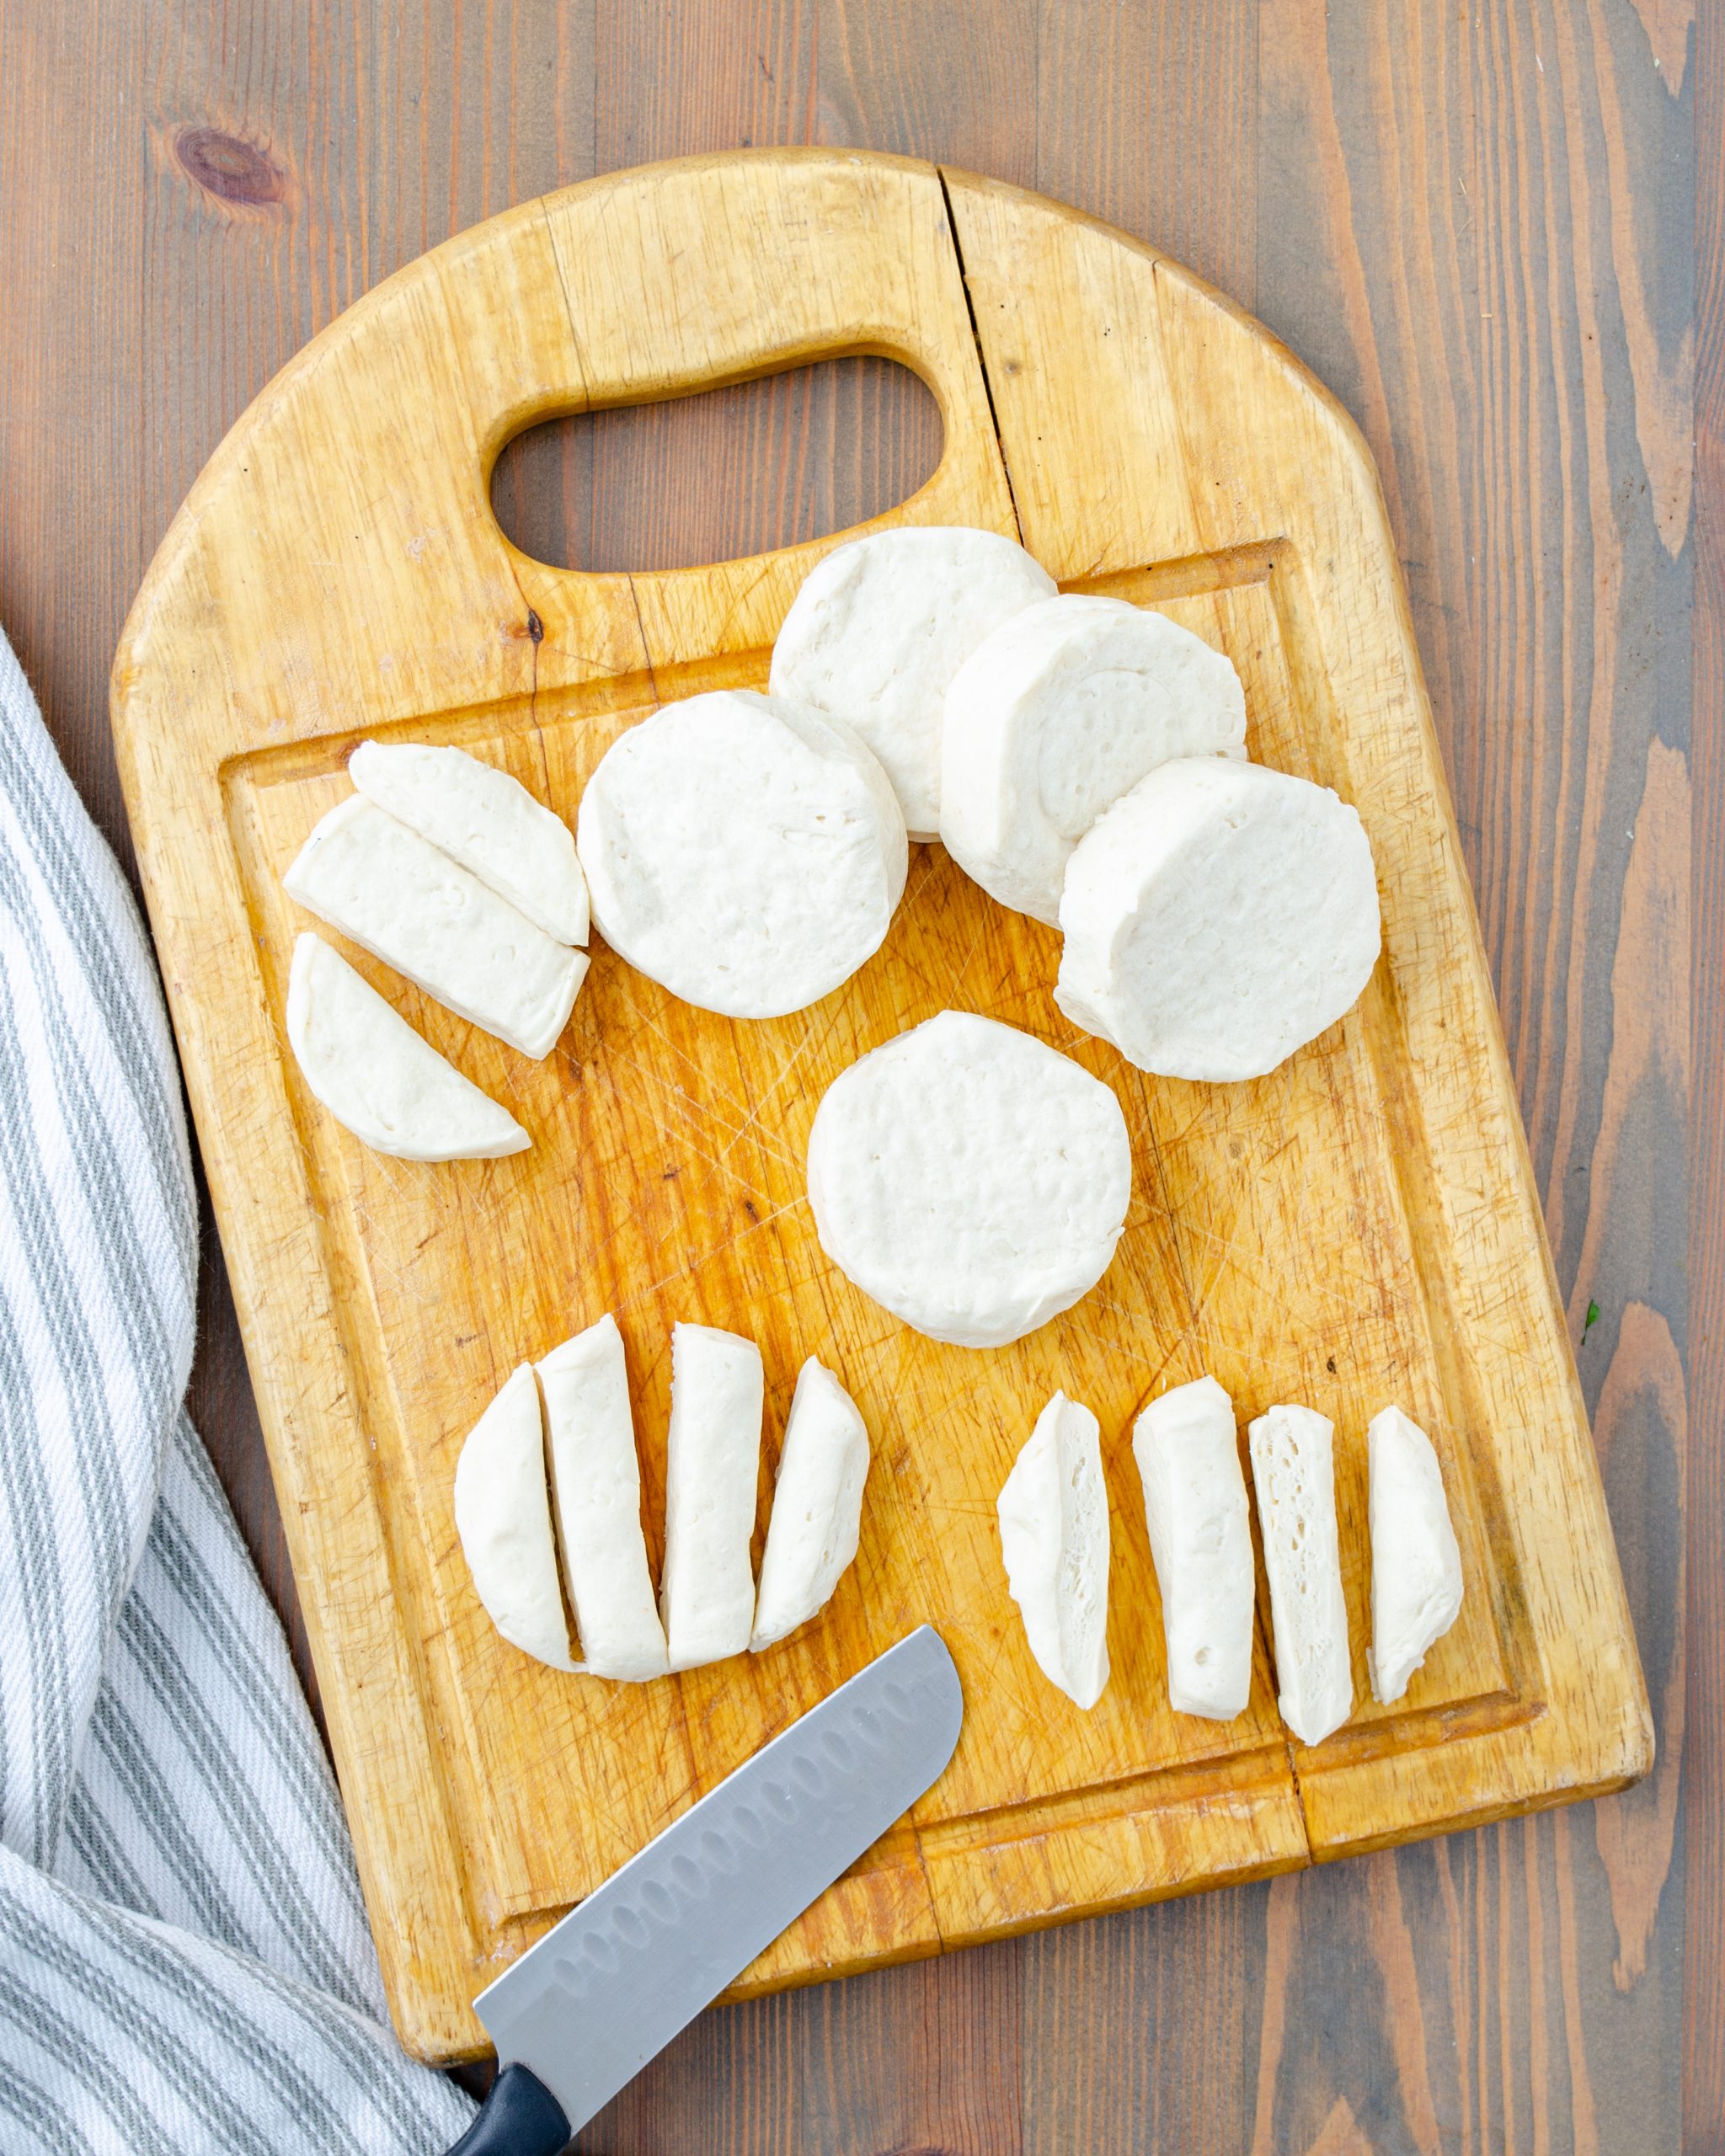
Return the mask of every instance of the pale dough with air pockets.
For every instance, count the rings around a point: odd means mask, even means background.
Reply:
[[[881,766],[844,722],[775,696],[724,690],[665,705],[613,741],[587,783],[578,813],[577,837],[596,926],[614,949],[638,969],[692,1005],[735,1017],[772,1018],[802,1009],[835,990],[879,947],[904,888],[909,859],[902,816]]]
[[[1131,1187],[1131,1151],[1124,1114],[1112,1090],[1076,1063],[1024,1032],[975,1014],[946,1011],[851,1064],[830,1085],[816,1110],[807,1150],[807,1186],[821,1247],[851,1281],[894,1314],[932,1338],[975,1348],[999,1347],[1035,1330],[1088,1293],[1108,1267],[1124,1225]]]
[[[940,836],[941,735],[946,693],[954,674],[983,639],[1010,615],[1055,592],[1054,581],[1025,550],[1001,535],[967,527],[898,526],[841,544],[825,557],[803,582],[775,641],[770,689],[848,720],[884,766],[898,797],[911,839],[928,841]]]
[[[1314,1746],[1347,1721],[1353,1709],[1352,1678],[1334,1492],[1332,1424],[1319,1412],[1300,1406],[1274,1405],[1249,1425],[1249,1447],[1269,1593],[1280,1715],[1303,1742]]]
[[[556,941],[569,946],[585,945],[589,931],[589,903],[573,834],[563,819],[540,803],[510,774],[454,746],[363,741],[349,760],[348,774],[360,792],[430,842],[509,902]]]
[[[286,1005],[289,1043],[311,1091],[337,1121],[372,1150],[398,1158],[426,1162],[501,1157],[528,1148],[529,1135],[509,1113],[457,1071],[321,937],[307,931],[296,938]]]
[[[540,1393],[533,1367],[523,1364],[504,1385],[462,1444],[455,1475],[453,1515],[476,1593],[500,1634],[521,1651],[562,1671],[579,1669],[571,1655],[547,1486]]]
[[[607,1315],[544,1357],[537,1366],[547,1423],[552,1489],[567,1586],[585,1667],[595,1676],[640,1682],[667,1673],[666,1643],[654,1594],[641,1520],[641,1486],[622,1339],[614,1319]]]
[[[999,1495],[997,1515],[1009,1592],[1019,1607],[1028,1643],[1043,1673],[1083,1710],[1094,1706],[1110,1674],[1107,1645],[1109,1525],[1097,1418],[1087,1408],[1057,1391],[1045,1406]]]
[[[1208,757],[1173,760],[1152,770],[1081,839],[1068,863],[1059,915],[1064,940],[1055,1001],[1074,1022],[1112,1043],[1137,1067],[1166,1076],[1227,1083],[1264,1075],[1343,1017],[1363,992],[1381,950],[1380,909],[1371,851],[1357,812],[1326,787],[1260,765]]]
[[[588,967],[586,954],[561,945],[470,872],[364,796],[355,793],[329,811],[317,825],[282,879],[291,897],[458,1014],[535,1059],[547,1055],[561,1034]]]
[[[1229,1395],[1215,1379],[1207,1376],[1173,1388],[1147,1404],[1135,1421],[1132,1449],[1141,1477],[1146,1521],[1162,1606],[1170,1703],[1177,1712],[1227,1721],[1244,1710],[1249,1698],[1255,1611],[1255,1574],[1247,1497],[1240,1461],[1235,1413]]]
[[[811,1356],[804,1363],[796,1384],[775,1482],[771,1516],[761,1571],[750,1650],[761,1652],[820,1613],[857,1555],[862,1505],[870,1459],[869,1438],[861,1412],[833,1374]]]
[[[1369,1524],[1371,1553],[1372,1643],[1368,1662],[1375,1697],[1383,1705],[1402,1700],[1429,1649],[1454,1625],[1464,1598],[1461,1562],[1435,1451],[1426,1433],[1393,1405],[1376,1414],[1369,1425]]]
[[[756,1517],[764,1392],[763,1362],[756,1343],[721,1329],[680,1322],[673,1326],[671,1398],[667,1449],[665,1549],[660,1603],[671,1670],[687,1669],[743,1652],[750,1644],[756,1598],[750,1545]]]
[[[1102,814],[1158,764],[1186,756],[1245,756],[1246,708],[1242,686],[1229,658],[1163,615],[1108,597],[1072,594],[1046,599],[1012,615],[984,640],[958,670],[945,695],[939,827],[947,851],[999,903],[1056,926],[1066,867],[1075,847]]]

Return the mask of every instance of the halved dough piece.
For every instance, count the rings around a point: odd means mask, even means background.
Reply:
[[[898,797],[911,838],[932,841],[940,833],[941,735],[945,696],[953,675],[985,638],[1012,613],[1055,594],[1055,583],[1022,547],[995,532],[963,527],[902,526],[872,534],[833,549],[806,578],[781,627],[772,659],[770,690],[847,719],[884,766]]]
[[[537,1367],[548,1429],[551,1474],[565,1577],[585,1668],[600,1677],[639,1681],[666,1674],[667,1649],[649,1574],[641,1520],[640,1480],[622,1336],[609,1314],[546,1356]]]
[[[668,1443],[665,1555],[661,1606],[671,1669],[684,1670],[743,1652],[750,1643],[756,1604],[750,1546],[756,1518],[764,1385],[761,1356],[753,1342],[720,1329],[679,1322],[673,1328],[673,1369]]]
[[[1110,1527],[1096,1417],[1088,1409],[1056,1391],[1044,1410],[999,1495],[997,1512],[1009,1592],[1020,1608],[1028,1643],[1043,1673],[1082,1709],[1093,1707],[1106,1685],[1109,1672],[1106,1638]]]
[[[1076,846],[1102,814],[1155,767],[1174,758],[1245,755],[1246,712],[1242,684],[1227,656],[1164,616],[1108,596],[1070,595],[1045,599],[1009,616],[979,645],[953,677],[944,701],[939,825],[943,844],[969,874],[1000,903],[1056,926],[1067,863]]]
[[[1249,1443],[1270,1598],[1281,1716],[1304,1743],[1315,1745],[1348,1720],[1354,1702],[1334,1497],[1332,1422],[1303,1406],[1272,1406],[1250,1425]]]
[[[1171,761],[1152,771],[1081,839],[1069,861],[1059,915],[1065,939],[1055,1001],[1074,1022],[1109,1040],[1138,1067],[1167,1076],[1224,1081],[1263,1075],[1343,1016],[1363,992],[1380,950],[1379,904],[1370,849],[1357,813],[1327,789],[1263,766],[1207,758]]]
[[[323,939],[307,931],[296,939],[286,1006],[289,1041],[308,1087],[336,1120],[371,1149],[395,1157],[425,1161],[503,1157],[529,1147],[529,1135],[502,1107],[472,1084],[437,1052]]]
[[[776,1481],[770,1524],[763,1556],[750,1649],[758,1652],[789,1634],[822,1609],[857,1553],[863,1490],[870,1460],[869,1438],[862,1415],[838,1380],[814,1358],[808,1358],[798,1375]]]
[[[365,741],[355,750],[347,765],[350,776],[360,793],[437,846],[561,944],[585,945],[590,931],[587,894],[573,834],[563,819],[540,803],[510,774],[455,747]]]
[[[578,816],[578,841],[597,926],[622,958],[686,1001],[735,1017],[766,1018],[798,1011],[830,994],[868,958],[884,939],[906,879],[907,844],[896,801],[879,764],[843,723],[779,698],[727,690],[668,704],[620,736],[607,750],[585,789]]]
[[[564,947],[435,846],[358,793],[328,812],[316,826],[282,879],[290,896],[462,1017],[535,1059],[548,1054],[563,1029],[589,963],[585,953]]]
[[[458,1460],[454,1483],[454,1514],[458,1534],[478,1598],[502,1636],[523,1652],[557,1668],[570,1672],[580,1668],[571,1657],[547,1495],[540,1395],[532,1365],[525,1364],[513,1374],[466,1439]]]
[[[1464,1596],[1461,1564],[1436,1453],[1424,1431],[1393,1405],[1376,1414],[1368,1427],[1373,1638],[1368,1662],[1375,1697],[1384,1705],[1400,1700],[1429,1648],[1455,1624]]]
[[[1219,1382],[1207,1376],[1168,1391],[1147,1405],[1135,1421],[1133,1449],[1142,1481],[1147,1525],[1162,1603],[1170,1700],[1175,1711],[1226,1721],[1243,1711],[1248,1701],[1254,1625],[1255,1572],[1247,1501],[1231,1401]]]
[[[1095,1285],[1110,1262],[1130,1203],[1132,1156],[1124,1114],[1113,1091],[1074,1062],[1026,1033],[975,1015],[946,1011],[854,1062],[829,1086],[813,1121],[807,1157],[808,1190],[822,1248],[854,1283],[905,1322],[932,1338],[971,1347],[996,1347],[1019,1338],[1071,1305]]]

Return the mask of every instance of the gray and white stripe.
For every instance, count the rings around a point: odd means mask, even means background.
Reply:
[[[381,1987],[337,1792],[275,1622],[182,1401],[192,1358],[196,1213],[177,1070],[147,942],[124,881],[61,767],[9,647],[0,636],[0,2153],[67,2150],[122,2156],[341,2156],[441,2150],[464,2128],[472,2106],[449,2083],[404,2059],[384,2023]]]

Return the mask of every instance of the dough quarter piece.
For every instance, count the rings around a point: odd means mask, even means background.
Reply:
[[[1424,1431],[1393,1405],[1374,1417],[1368,1428],[1370,1533],[1371,1547],[1372,1643],[1368,1662],[1375,1698],[1386,1705],[1401,1700],[1431,1646],[1453,1626],[1464,1598],[1461,1563],[1436,1453]]]
[[[539,802],[509,773],[456,747],[365,741],[352,753],[348,774],[360,793],[419,834],[473,874],[555,940],[565,945],[585,945],[590,932],[587,894],[573,834],[563,819]]]
[[[608,1314],[542,1358],[537,1367],[548,1433],[552,1489],[561,1543],[563,1572],[585,1668],[596,1676],[638,1682],[667,1673],[666,1642],[653,1591],[641,1519],[640,1481],[622,1335]]]
[[[869,1438],[860,1411],[831,1372],[811,1357],[798,1373],[776,1479],[770,1522],[761,1566],[750,1650],[759,1652],[791,1633],[822,1610],[857,1551],[863,1492],[870,1460]]]
[[[1084,1710],[1093,1707],[1108,1683],[1109,1667],[1106,1641],[1109,1554],[1109,1523],[1097,1419],[1088,1409],[1057,1391],[1044,1409],[998,1497],[997,1515],[1010,1594],[1019,1607],[1031,1653],[1046,1677]]]
[[[540,1661],[566,1672],[579,1668],[571,1656],[551,1521],[539,1390],[531,1364],[522,1364],[499,1392],[463,1444],[454,1476],[455,1523],[476,1592],[493,1623],[506,1641]]]
[[[460,865],[362,795],[355,794],[322,818],[282,879],[294,899],[461,1016],[537,1059],[548,1054],[563,1031],[589,963],[585,954],[559,944]]]
[[[1303,1406],[1273,1406],[1250,1424],[1249,1444],[1271,1606],[1281,1717],[1304,1744],[1315,1745],[1347,1721],[1353,1709],[1352,1680],[1334,1495],[1332,1422]]]
[[[1206,758],[1176,760],[1153,769],[1081,839],[1068,863],[1059,914],[1064,941],[1055,1001],[1076,1022],[1112,1043],[1137,1067],[1167,1076],[1225,1082],[1263,1075],[1343,1016],[1364,990],[1381,949],[1380,911],[1371,851],[1358,814],[1327,789],[1257,764]]]
[[[745,1651],[752,1634],[756,1603],[750,1546],[756,1516],[765,1376],[755,1343],[720,1329],[681,1323],[673,1327],[673,1366],[667,1460],[666,1539],[661,1607],[671,1669],[685,1670]]]
[[[589,780],[578,811],[578,840],[597,927],[623,958],[686,1002],[731,1017],[766,1019],[803,1009],[838,988],[880,947],[905,885],[909,851],[898,805],[882,769],[848,727],[823,713],[750,691],[721,691],[666,705],[617,738]]]
[[[997,533],[968,527],[897,526],[837,546],[817,564],[799,589],[774,643],[769,688],[848,720],[884,767],[897,794],[911,839],[934,840],[940,833],[941,734],[945,696],[953,675],[984,638],[1011,614],[1055,592],[1054,581],[1022,547]]]
[[[1209,1376],[1172,1389],[1148,1404],[1136,1419],[1132,1448],[1142,1482],[1147,1527],[1162,1605],[1170,1701],[1175,1711],[1226,1721],[1244,1711],[1249,1699],[1255,1609],[1255,1572],[1247,1500],[1231,1400],[1219,1383]]]
[[[312,1093],[337,1121],[371,1149],[394,1157],[424,1161],[503,1157],[526,1149],[531,1141],[515,1119],[448,1063],[337,953],[317,935],[307,931],[296,937],[286,1002],[287,1032],[292,1052]]]
[[[821,1248],[857,1288],[929,1337],[971,1348],[999,1347],[1033,1331],[1087,1294],[1108,1267],[1130,1202],[1131,1156],[1124,1117],[1113,1091],[1079,1065],[1025,1033],[974,1014],[946,1011],[854,1062],[830,1085],[814,1118],[807,1155],[808,1189]]]
[[[988,635],[959,669],[946,694],[942,742],[941,836],[949,853],[996,901],[1055,926],[1071,853],[1101,814],[1156,766],[1178,757],[1245,757],[1246,707],[1241,680],[1228,657],[1165,616],[1111,597],[1068,594],[1044,600],[1010,616]]]

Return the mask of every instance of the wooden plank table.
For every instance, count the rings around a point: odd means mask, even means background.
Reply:
[[[1725,1011],[1724,768],[1717,713],[1725,685],[1722,316],[1717,168],[1695,175],[1725,136],[1725,68],[1680,0],[1593,0],[1560,8],[1369,0],[111,0],[100,10],[13,0],[0,13],[0,612],[87,799],[126,850],[105,716],[107,668],[126,602],[195,472],[254,391],[335,311],[446,233],[548,187],[653,157],[761,141],[843,141],[946,159],[1067,199],[1181,255],[1267,321],[1340,392],[1365,426],[1383,471],[1599,1443],[1662,1740],[1655,1775],[1622,1799],[708,2015],[581,2139],[595,2151],[962,2152],[1674,2150],[1725,2146],[1725,1505],[1717,1452],[1725,1388],[1725,1225],[1718,1042]],[[514,536],[548,558],[625,567],[740,554],[842,525],[911,491],[938,450],[930,401],[882,362],[851,363],[691,403],[567,424],[509,455],[497,499]],[[291,1631],[296,1608],[219,1261],[209,1251],[194,1406]]]

